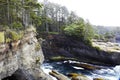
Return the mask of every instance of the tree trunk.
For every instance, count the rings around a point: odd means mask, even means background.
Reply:
[[[8,26],[10,25],[10,13],[9,6],[10,8],[9,4],[9,0],[7,0],[7,9],[8,13],[7,14]]]

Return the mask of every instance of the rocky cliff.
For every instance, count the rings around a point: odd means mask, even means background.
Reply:
[[[51,80],[51,78],[44,73],[40,68],[40,65],[43,63],[44,59],[44,58],[41,47],[38,42],[35,36],[36,36],[35,32],[31,29],[32,30],[27,30],[25,33],[25,34],[21,40],[7,44],[1,44],[2,48],[0,50],[0,80]]]
[[[120,54],[117,52],[109,52],[103,51],[96,47],[97,48],[92,47],[87,45],[83,42],[74,38],[75,37],[72,37],[68,36],[70,37],[63,35],[48,35],[47,39],[46,37],[46,42],[45,40],[42,47],[43,49],[43,51],[45,55],[46,59],[55,60],[62,59],[62,60],[71,59],[84,62],[96,64],[109,65],[115,65],[120,64],[120,58],[119,60]]]

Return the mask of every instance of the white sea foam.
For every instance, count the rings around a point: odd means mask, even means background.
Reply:
[[[41,67],[41,68],[45,73],[49,75],[49,71],[50,73],[53,68],[51,65],[48,64],[43,64]],[[52,76],[51,76],[53,80],[58,80]]]
[[[105,69],[96,70],[90,73],[92,74],[88,75],[86,74],[87,77],[91,80],[93,80],[93,78],[103,78],[107,80],[120,80],[120,65],[118,65],[114,67],[109,67]],[[50,74],[49,73],[53,68],[51,64],[47,63],[43,64],[41,67],[44,71],[46,74]],[[85,70],[85,69],[79,67],[75,67],[75,66],[73,67],[77,70],[76,71],[80,69]],[[53,77],[52,76],[53,80],[57,80],[57,79]],[[61,63],[57,63],[57,64],[61,64],[62,65]],[[73,62],[71,61],[70,61],[71,63]],[[59,68],[61,66],[57,67]],[[60,69],[58,69],[58,70],[59,70]]]
[[[120,78],[120,66],[118,66],[120,65],[116,66],[113,68],[112,68],[108,69],[110,68],[106,69],[96,70],[94,74],[91,76],[96,77],[100,77],[110,80],[119,80]]]

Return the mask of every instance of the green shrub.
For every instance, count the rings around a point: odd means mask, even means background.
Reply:
[[[5,25],[3,27],[4,32],[5,31],[10,28],[8,27],[10,26]]]
[[[18,22],[13,22],[11,25],[12,28],[15,29],[21,29],[23,27],[22,23]]]
[[[71,24],[71,25],[66,27],[64,30],[65,34],[71,36],[80,37],[78,38],[83,38],[84,34],[84,27],[76,24]]]
[[[15,31],[11,30],[7,30],[9,31],[6,31],[6,42],[15,41],[16,41],[22,38],[23,34],[24,33],[20,32],[19,33]]]
[[[0,32],[0,43],[4,43],[5,41],[5,39],[4,32]]]
[[[88,39],[84,41],[84,43],[90,46],[92,46],[92,41],[89,39]]]
[[[100,35],[99,34],[95,34],[94,37],[94,39],[100,39]]]
[[[12,42],[11,41],[11,39],[10,38],[6,38],[6,43]]]
[[[93,48],[99,51],[101,50],[100,47],[96,47],[98,46],[95,47]]]
[[[76,39],[83,41],[86,45],[92,45],[91,40],[94,36],[94,32],[92,26],[88,23],[86,23],[81,21],[79,22],[74,24],[68,25],[70,26],[65,27],[64,32],[66,35],[71,36],[75,38],[76,36]]]
[[[14,42],[15,41],[20,39],[20,35],[16,32],[14,31],[12,31],[10,32],[11,38]]]
[[[19,34],[19,39],[21,39],[24,35],[24,31],[19,31],[18,36]]]

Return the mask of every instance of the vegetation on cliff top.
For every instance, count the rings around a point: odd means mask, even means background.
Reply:
[[[66,35],[67,35],[78,38],[79,39],[87,44],[91,45],[91,40],[94,36],[94,31],[91,24],[89,22],[85,22],[84,20],[80,18],[78,21],[73,24],[68,25],[70,26],[65,27],[64,31]]]
[[[58,4],[49,2],[48,0],[44,0],[44,2],[39,3],[38,0],[4,0],[6,1],[0,0],[0,6],[1,4],[0,11],[0,27],[2,30],[11,29],[11,31],[7,33],[9,34],[10,32],[11,36],[9,36],[7,40],[8,42],[12,39],[13,40],[17,40],[21,37],[18,35],[20,30],[23,30],[30,25],[32,25],[36,26],[38,34],[39,33],[43,32],[52,33],[65,33],[65,34],[70,36],[74,36],[78,38],[81,38],[81,40],[85,41],[85,42],[90,40],[92,37],[92,28],[89,22],[84,21],[81,17],[77,16],[74,11],[69,12],[67,8]]]
[[[3,43],[5,40],[4,36],[4,32],[0,32],[0,43]]]
[[[6,25],[7,26],[12,29],[18,29],[16,30],[23,29],[29,25],[33,25],[38,26],[38,24],[39,24],[41,20],[39,16],[38,17],[36,13],[37,13],[41,12],[38,10],[40,9],[42,5],[40,3],[39,4],[37,0],[0,0],[0,6],[1,4],[0,11],[0,27],[4,27],[4,29]]]
[[[0,35],[1,35],[0,39],[0,43],[5,43],[5,42],[7,43],[12,41],[16,41],[22,38],[23,35],[26,29],[27,28],[32,25],[37,26],[35,27],[39,26],[39,25],[41,22],[40,16],[37,15],[41,12],[40,11],[42,4],[38,3],[38,1],[36,0],[0,0],[0,6],[1,4],[0,11],[0,31],[1,31]]]
[[[0,6],[1,4],[0,11],[0,30],[4,30],[8,29],[8,28],[13,30],[13,29],[18,33],[19,30],[23,30],[27,27],[31,25],[32,25],[36,26],[38,34],[39,33],[44,32],[52,34],[51,33],[57,34],[60,33],[65,33],[67,35],[76,37],[80,39],[86,43],[90,43],[90,40],[93,38],[94,34],[93,27],[89,22],[84,20],[80,17],[74,12],[73,11],[69,11],[66,7],[55,3],[53,3],[48,0],[44,0],[43,2],[39,3],[38,0],[0,0]],[[96,34],[94,38],[99,39],[103,39],[104,39],[104,37],[107,42],[111,36],[113,37],[114,35],[105,33],[105,36],[97,34]],[[3,39],[0,40],[1,42]],[[9,39],[8,40],[9,42]]]

